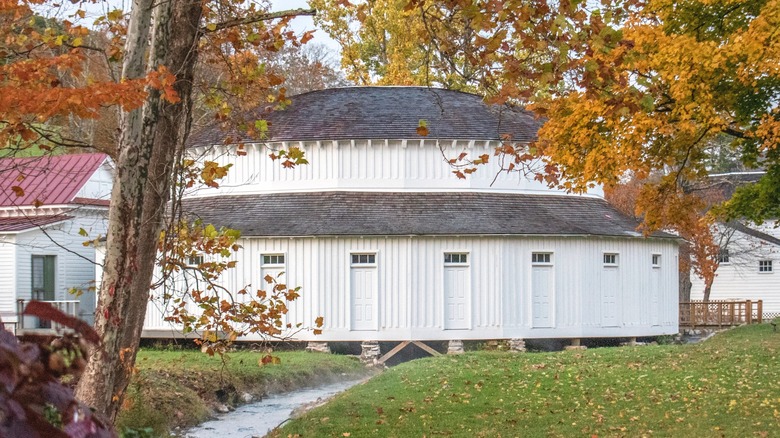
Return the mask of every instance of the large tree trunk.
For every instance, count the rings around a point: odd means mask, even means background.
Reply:
[[[123,73],[124,78],[140,77],[163,64],[176,76],[175,89],[181,98],[180,102],[173,104],[162,99],[158,90],[151,90],[143,108],[123,115],[121,127],[122,131],[111,203],[107,236],[107,251],[94,328],[102,335],[103,347],[93,351],[88,366],[78,385],[77,398],[114,420],[121,405],[135,361],[149,295],[150,281],[155,263],[157,237],[161,231],[174,168],[188,133],[193,72],[197,57],[197,46],[202,7],[200,2],[191,0],[175,0],[155,3],[151,0],[136,0],[132,8]]]

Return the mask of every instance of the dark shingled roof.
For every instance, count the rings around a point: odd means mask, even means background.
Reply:
[[[532,113],[515,107],[485,104],[480,96],[456,91],[422,87],[350,87],[315,91],[291,97],[291,105],[285,109],[274,111],[262,117],[262,109],[258,110],[256,118],[265,118],[269,124],[268,141],[325,140],[357,139],[454,139],[499,140],[505,135],[510,135],[512,140],[523,142],[533,140],[541,123]],[[226,137],[230,137],[234,143],[251,140],[235,131],[227,132],[215,124],[199,131],[190,137],[190,146],[205,146],[224,143]],[[426,120],[429,132],[426,138],[415,132],[421,120]]]
[[[736,221],[728,221],[725,225],[743,233],[762,240],[775,245],[780,246],[780,239],[777,238],[771,235],[755,229]]]
[[[610,236],[638,236],[635,221],[622,215],[601,198],[568,196],[465,192],[321,192],[317,193],[293,193],[192,198],[184,201],[184,211],[207,222],[240,230],[246,236],[387,235],[585,235]],[[656,233],[654,237],[675,237],[664,233]]]

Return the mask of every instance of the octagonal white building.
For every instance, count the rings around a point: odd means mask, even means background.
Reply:
[[[234,165],[219,189],[200,189],[184,202],[188,213],[210,223],[242,230],[237,268],[224,277],[224,285],[234,291],[249,284],[262,289],[265,275],[283,274],[287,286],[301,286],[301,296],[287,314],[288,322],[310,326],[316,317],[324,316],[323,335],[316,336],[307,330],[296,334],[296,339],[320,341],[374,341],[618,337],[653,336],[678,333],[678,241],[665,233],[645,238],[635,231],[637,224],[608,205],[597,188],[586,195],[570,195],[514,173],[501,172],[500,158],[492,154],[503,138],[522,143],[532,141],[540,124],[531,113],[507,106],[487,106],[479,96],[453,91],[416,87],[359,87],[322,90],[293,97],[289,108],[268,114],[268,140],[263,144],[245,143],[246,156],[238,156],[236,144],[223,145],[227,134],[214,127],[192,137],[191,156]],[[456,178],[447,160],[464,152],[473,158],[488,153],[490,162],[465,179]],[[310,164],[287,170],[269,158],[269,151],[294,147],[304,150]],[[145,334],[170,333],[171,327],[163,321],[160,302],[151,302],[147,316]],[[421,136],[415,131],[424,119],[429,135]]]

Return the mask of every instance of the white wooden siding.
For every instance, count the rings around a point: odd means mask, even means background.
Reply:
[[[480,190],[563,194],[562,191],[550,189],[540,182],[519,177],[516,173],[500,173],[499,158],[492,156],[497,143],[481,141],[477,142],[462,141],[438,143],[434,140],[411,141],[403,140],[344,140],[346,141],[272,143],[267,146],[247,145],[245,156],[236,156],[233,146],[215,146],[207,149],[199,148],[191,151],[195,159],[216,161],[222,165],[234,164],[226,178],[220,181],[220,190],[203,187],[196,189],[194,195],[211,196],[229,194],[267,193],[300,191],[353,190]],[[452,169],[443,156],[455,158],[462,152],[467,152],[472,160],[483,154],[491,155],[491,161],[465,179],[459,179],[452,173]],[[268,157],[271,150],[288,149],[292,146],[300,147],[305,151],[309,164],[287,169]],[[593,195],[602,195],[602,189],[596,188],[589,191]]]
[[[780,247],[748,235],[736,231],[729,243],[730,255],[729,263],[722,263],[717,269],[710,296],[710,300],[750,300],[754,301],[763,300],[763,313],[772,315],[780,313]],[[691,300],[703,300],[704,284],[700,277],[692,275]],[[775,221],[770,221],[760,226],[752,226],[763,232],[780,239],[780,231]],[[773,271],[769,273],[759,272],[759,260],[773,260]]]
[[[478,237],[354,237],[282,238],[242,238],[242,248],[235,258],[240,263],[222,281],[232,291],[249,284],[256,289],[260,283],[261,254],[286,253],[286,282],[290,287],[301,286],[301,297],[291,306],[290,319],[311,327],[316,317],[324,316],[324,332],[320,337],[304,331],[298,334],[297,339],[345,340],[462,339],[629,336],[648,336],[677,333],[677,266],[670,262],[677,259],[677,243],[671,240],[631,238],[482,236]],[[470,297],[470,330],[445,330],[445,278],[442,254],[455,249],[469,253]],[[376,253],[377,313],[376,330],[353,330],[351,316],[350,253]],[[554,252],[553,291],[551,297],[552,327],[534,327],[530,287],[532,274],[531,252],[542,251]],[[605,251],[620,252],[620,265],[613,280],[616,327],[602,325],[602,295],[603,255]],[[170,325],[162,323],[157,304],[152,303],[147,314],[146,329],[170,329]],[[665,264],[653,270],[651,260],[652,253],[661,254]],[[656,302],[658,310],[657,325],[646,310]],[[651,287],[657,287],[657,297],[651,293]]]
[[[111,195],[113,180],[113,165],[110,158],[106,158],[103,163],[99,166],[93,174],[82,187],[77,194],[76,197],[94,199],[109,200]]]
[[[15,322],[16,318],[9,315],[16,313],[17,286],[16,274],[13,268],[16,264],[16,239],[14,235],[0,235],[0,265],[6,269],[0,269],[0,311],[4,322]]]
[[[95,285],[95,248],[91,246],[84,246],[83,242],[106,234],[106,217],[95,211],[78,213],[76,218],[48,227],[43,231],[38,229],[16,234],[15,257],[16,298],[28,300],[31,298],[31,261],[33,255],[52,255],[56,257],[55,266],[55,300],[79,300],[81,317],[92,323],[92,311],[94,313],[95,293],[92,289]],[[82,295],[78,298],[68,291],[74,288],[82,290]],[[81,236],[78,231],[83,228],[88,233],[88,237]]]

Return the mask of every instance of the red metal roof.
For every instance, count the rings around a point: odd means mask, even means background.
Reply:
[[[67,204],[72,202],[77,193],[105,160],[108,156],[104,154],[75,154],[69,155],[4,159],[0,160],[0,207]]]
[[[51,215],[47,216],[29,216],[0,218],[0,232],[17,232],[52,224],[55,223],[72,218],[71,216],[61,215]]]

